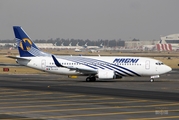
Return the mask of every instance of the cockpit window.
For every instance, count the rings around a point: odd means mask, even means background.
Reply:
[[[157,62],[156,65],[163,65],[165,64],[161,62]]]

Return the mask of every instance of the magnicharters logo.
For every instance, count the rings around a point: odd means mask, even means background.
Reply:
[[[26,38],[22,39],[22,41],[20,43],[20,47],[23,51],[27,51],[30,50],[32,45],[32,41],[30,39]]]

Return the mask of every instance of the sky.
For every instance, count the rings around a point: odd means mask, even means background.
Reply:
[[[11,26],[22,26],[28,35],[33,39],[54,39],[58,38],[71,39],[81,39],[85,40],[87,39],[91,40],[106,39],[111,40],[116,39],[127,40],[131,40],[134,38],[141,40],[159,40],[161,36],[165,36],[171,34],[179,33],[179,0],[0,0],[0,40],[9,39],[14,39],[14,34]]]

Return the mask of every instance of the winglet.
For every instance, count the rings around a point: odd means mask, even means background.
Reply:
[[[56,56],[52,55],[53,60],[56,66],[59,67],[65,67],[61,65],[55,57]]]

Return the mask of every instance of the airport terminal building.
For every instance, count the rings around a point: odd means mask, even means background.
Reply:
[[[177,44],[178,46],[179,42],[179,34],[172,34],[170,35],[166,35],[168,36],[161,37],[161,39],[160,43],[167,44],[175,44],[176,45]]]
[[[160,41],[158,40],[143,40],[139,41],[127,40],[129,41],[125,41],[125,47],[128,48],[140,48],[144,45],[154,45],[158,43]]]

